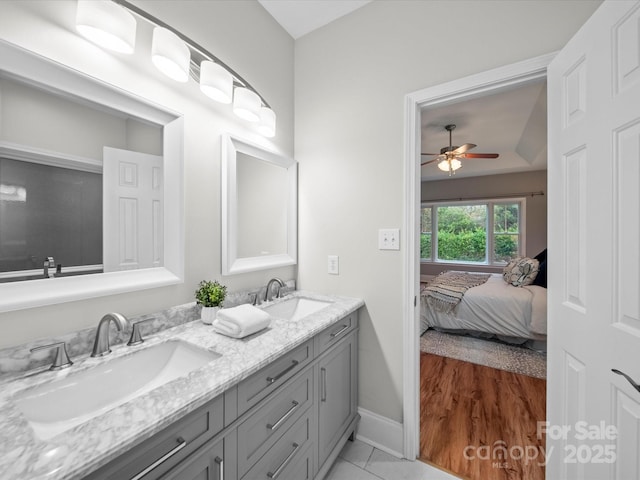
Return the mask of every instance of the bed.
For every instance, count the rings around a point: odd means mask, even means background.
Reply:
[[[467,290],[460,301],[450,313],[445,313],[431,306],[427,300],[424,284],[421,289],[421,334],[429,328],[434,328],[445,331],[458,331],[464,333],[479,333],[485,336],[495,336],[502,340],[514,343],[523,343],[528,340],[546,341],[547,289],[536,285],[517,287],[505,282],[501,274],[491,274],[486,282]]]

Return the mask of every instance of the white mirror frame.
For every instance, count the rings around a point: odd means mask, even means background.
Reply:
[[[222,210],[222,275],[236,274],[284,266],[295,265],[297,261],[297,161],[233,136],[226,134],[222,138],[222,172],[221,176]],[[237,177],[237,153],[243,153],[286,169],[289,190],[288,194],[287,217],[287,251],[280,254],[238,258],[237,253],[238,224]]]
[[[182,115],[46,58],[0,39],[0,75],[37,85],[57,94],[99,105],[109,111],[117,111],[163,127],[163,141],[164,197],[165,201],[164,225],[172,228],[164,228],[164,266],[155,268],[6,283],[0,284],[0,312],[24,309],[183,283],[184,279],[184,214],[183,185],[184,123]]]

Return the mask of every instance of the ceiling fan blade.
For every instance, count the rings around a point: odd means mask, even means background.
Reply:
[[[470,158],[468,159],[475,158],[498,158],[500,154],[492,153],[466,153],[460,156],[463,158]]]
[[[469,143],[467,143],[457,148],[451,152],[452,154],[457,155],[464,153],[471,149],[475,148],[477,145]]]
[[[421,156],[438,156],[441,154],[431,153],[421,153]]]
[[[421,163],[421,166],[424,166],[435,162],[441,160],[441,156],[440,155],[435,158]]]

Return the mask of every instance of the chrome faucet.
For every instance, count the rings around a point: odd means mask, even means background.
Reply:
[[[49,273],[49,268],[55,268],[55,262],[53,257],[51,256],[50,256],[45,259],[44,264],[44,278],[51,278],[55,275]]]
[[[107,313],[100,321],[96,333],[93,349],[90,357],[102,356],[110,353],[109,334],[109,326],[111,321],[114,322],[118,331],[128,328],[129,323],[125,317],[118,313]]]
[[[264,297],[264,301],[271,301],[273,298],[271,291],[271,286],[275,283],[279,284],[277,293],[276,298],[280,298],[280,289],[286,286],[285,285],[285,284],[281,279],[277,278],[271,278],[267,284]]]

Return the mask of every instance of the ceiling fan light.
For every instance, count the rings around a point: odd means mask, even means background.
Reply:
[[[233,111],[238,117],[251,122],[257,122],[260,118],[261,101],[259,96],[254,92],[244,87],[238,87],[234,89]]]
[[[200,88],[203,93],[215,101],[225,104],[231,103],[233,91],[233,77],[224,67],[211,61],[205,60],[200,64]]]
[[[136,21],[132,14],[119,5],[107,0],[78,0],[76,15],[76,28],[80,34],[89,40],[107,49],[121,53],[130,54],[134,53],[136,30]]]
[[[461,168],[462,164],[460,160],[456,158],[455,158],[451,160],[451,168],[453,171],[457,170]]]
[[[446,159],[442,160],[438,163],[438,168],[443,171],[446,172],[450,171],[449,170],[449,161]]]
[[[276,115],[274,111],[270,108],[266,107],[261,107],[260,112],[260,117],[258,129],[259,133],[267,138],[271,138],[275,136],[276,119]]]
[[[189,77],[190,51],[184,42],[174,33],[162,27],[156,27],[153,32],[152,43],[152,61],[157,68],[163,73],[174,80],[183,83],[187,82]]]

